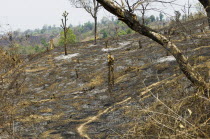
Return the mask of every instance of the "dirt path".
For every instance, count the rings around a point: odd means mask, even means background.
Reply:
[[[87,119],[89,120],[79,126],[77,129],[77,130],[80,135],[80,136],[84,137],[88,139],[90,139],[90,138],[86,132],[85,129],[86,129],[86,125],[96,120],[102,115],[110,111],[112,111],[116,108],[113,108],[117,105],[123,104],[124,103],[132,99],[130,98],[132,97],[130,97],[126,99],[113,105],[114,106],[111,106],[101,112],[100,112],[95,116],[90,117]]]
[[[77,130],[81,137],[84,137],[88,139],[91,139],[86,132],[87,127],[86,126],[90,123],[94,122],[95,121],[99,118],[100,118],[100,116],[106,113],[113,111],[115,108],[115,106],[122,104],[132,99],[132,97],[130,97],[120,102],[115,103],[113,106],[111,106],[104,110],[100,112],[95,116],[93,116],[86,119],[88,120],[80,125],[79,126],[77,129]],[[142,89],[145,91],[141,91],[141,93],[139,94],[144,95],[150,91],[155,87],[165,83],[170,83],[168,82],[173,81],[169,79],[173,79],[176,75],[174,75],[166,79],[159,82],[154,83],[151,85]],[[169,80],[171,81],[168,81]]]

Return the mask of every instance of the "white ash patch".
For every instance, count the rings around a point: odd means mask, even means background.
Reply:
[[[65,85],[68,86],[76,83],[76,81],[71,81],[73,82],[69,82]]]
[[[203,25],[202,22],[201,24],[198,24],[195,26],[199,27]]]
[[[119,43],[119,45],[124,46],[126,46],[132,43],[130,41],[126,41],[126,42]]]
[[[121,49],[130,44],[132,43],[130,41],[126,41],[126,42],[119,43],[120,46],[116,48],[103,48],[102,51],[107,52]]]
[[[91,93],[90,96],[101,93],[103,93],[107,90],[105,89],[100,89],[102,90],[96,89],[92,91],[92,95]]]
[[[57,86],[62,87],[66,88],[65,83],[62,83]]]
[[[102,95],[104,96],[99,96],[99,98],[100,100],[104,100],[108,98],[108,96],[106,95]]]
[[[86,104],[85,104],[81,106],[83,107],[81,108],[87,109],[91,107],[90,105]]]
[[[40,115],[45,116],[52,116],[54,114],[50,113],[43,113]]]
[[[74,57],[79,56],[79,53],[75,53],[75,54],[61,55],[57,57],[54,58],[57,60],[61,60],[70,59]]]
[[[117,66],[116,71],[120,71],[125,69],[127,67],[123,66]]]
[[[138,66],[142,66],[146,63],[144,61],[140,61],[137,63]]]
[[[79,92],[70,93],[73,95],[83,94],[85,92],[77,91]]]
[[[128,59],[124,61],[126,62],[125,63],[128,65],[133,65],[132,60]]]
[[[174,61],[177,60],[173,57],[175,56],[165,56],[167,57],[163,57],[157,60],[157,63],[161,63],[169,61],[170,63],[170,61]]]
[[[34,90],[36,93],[40,93],[44,88],[43,85],[42,87],[34,88]]]
[[[121,46],[117,48],[103,48],[102,51],[107,52],[116,50],[121,49],[124,47],[122,46]]]
[[[92,44],[87,47],[94,47],[98,45]]]
[[[85,85],[83,83],[79,83],[77,84],[79,87],[83,87]]]

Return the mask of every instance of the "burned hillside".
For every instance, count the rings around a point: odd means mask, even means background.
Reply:
[[[189,81],[181,71],[174,57],[158,44],[151,40],[138,34],[133,34],[115,38],[103,39],[98,41],[97,45],[93,45],[93,41],[74,44],[68,47],[68,55],[64,57],[64,47],[59,47],[42,53],[22,62],[15,63],[9,71],[3,72],[0,82],[0,86],[2,91],[1,98],[2,103],[0,105],[1,110],[0,121],[0,138],[9,138],[13,136],[15,138],[64,138],[68,139],[97,138],[201,138],[209,138],[210,125],[209,127],[210,108],[209,99],[203,96],[203,90],[196,87]],[[190,63],[209,84],[210,77],[210,33],[207,29],[205,32],[196,31],[185,38],[179,34],[172,34],[171,39],[188,58]],[[108,53],[114,57],[113,71],[114,77],[114,83],[110,92],[108,89],[108,68],[107,59]]]

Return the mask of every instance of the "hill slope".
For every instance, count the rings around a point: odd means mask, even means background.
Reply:
[[[114,39],[109,39],[109,47],[105,48],[103,39],[96,45],[92,45],[91,42],[80,43],[68,48],[69,55],[64,57],[63,48],[56,48],[28,62],[18,70],[20,74],[19,80],[16,82],[21,82],[20,92],[13,98],[14,106],[12,109],[13,121],[13,135],[24,138],[67,138],[71,139],[88,138],[153,138],[173,136],[176,138],[181,138],[210,137],[209,130],[209,120],[210,108],[209,101],[200,95],[194,95],[200,91],[193,87],[181,72],[173,56],[167,56],[165,51],[162,47],[145,37],[135,34],[121,37],[118,44]],[[209,81],[210,57],[210,42],[208,41],[210,34],[201,34],[201,39],[195,35],[194,39],[182,40],[174,35],[173,40],[189,58],[192,65]],[[111,95],[108,91],[107,82],[108,75],[107,57],[108,51],[115,57],[114,70],[115,83]],[[8,137],[6,130],[3,130],[0,137]],[[6,82],[11,83],[10,75],[5,75]],[[139,49],[138,42],[140,38],[143,48]],[[4,123],[3,127],[9,129],[9,123]]]

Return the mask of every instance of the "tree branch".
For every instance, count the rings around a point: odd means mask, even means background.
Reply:
[[[200,75],[200,74],[195,71],[193,67],[189,64],[187,58],[181,53],[181,49],[180,51],[177,46],[170,41],[164,36],[154,31],[150,28],[143,25],[137,20],[137,16],[127,10],[122,9],[114,4],[114,2],[110,0],[97,0],[106,10],[115,15],[121,20],[125,23],[132,29],[141,34],[148,37],[161,45],[175,57],[177,62],[178,63],[180,68],[188,79],[195,85],[204,89],[204,90],[208,90],[209,88],[207,84],[204,80]]]

